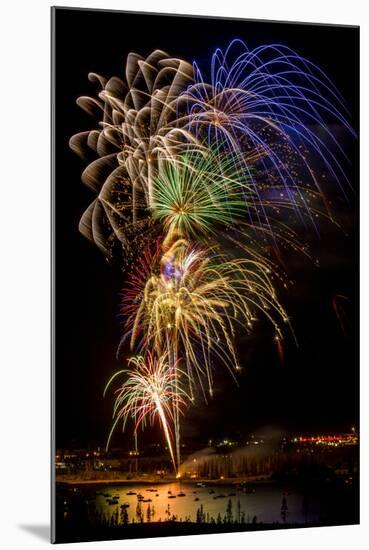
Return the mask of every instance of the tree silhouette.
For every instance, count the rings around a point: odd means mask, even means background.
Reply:
[[[241,523],[241,506],[240,499],[238,499],[237,504],[237,522],[240,523]]]
[[[226,519],[228,523],[232,523],[233,519],[233,508],[232,501],[230,498],[227,505],[226,514]]]
[[[146,514],[147,522],[150,522],[151,521],[152,513],[151,508],[149,503],[146,511]]]
[[[281,508],[281,512],[280,512],[283,523],[286,523],[288,513],[288,509],[287,500],[285,495],[283,495]]]
[[[126,508],[122,509],[122,521],[123,525],[127,525],[128,523],[128,513]]]

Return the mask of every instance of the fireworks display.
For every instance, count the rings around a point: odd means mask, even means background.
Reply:
[[[152,273],[143,289],[138,286],[136,295],[131,296],[127,305],[130,309],[131,337],[131,347],[134,349],[139,339],[139,347],[159,350],[164,353],[167,348],[177,356],[185,357],[191,396],[193,396],[192,385],[197,382],[202,385],[202,378],[206,378],[209,392],[212,393],[212,356],[216,356],[217,360],[225,364],[231,371],[240,369],[234,342],[237,324],[250,331],[258,313],[261,312],[271,320],[275,328],[276,335],[281,336],[280,322],[287,321],[286,314],[278,301],[269,276],[269,268],[261,263],[243,258],[235,260],[227,259],[214,250],[204,250],[183,240],[176,240],[162,256],[157,273]]]
[[[129,375],[125,382],[115,392],[115,400],[113,416],[114,422],[108,440],[107,446],[118,422],[122,420],[123,430],[129,417],[135,422],[135,433],[140,425],[144,428],[149,421],[152,425],[158,418],[162,427],[175,471],[180,466],[176,464],[173,449],[171,424],[186,404],[186,394],[181,385],[179,379],[181,373],[175,364],[171,366],[168,364],[166,353],[156,360],[149,351],[145,358],[141,356],[136,356],[129,359],[128,364],[134,370],[123,370],[116,373],[109,381],[106,387],[105,392],[116,378],[124,373]]]
[[[345,105],[339,93],[327,77],[318,67],[289,48],[281,44],[262,45],[251,51],[242,40],[233,40],[224,51],[217,49],[212,56],[209,83],[198,65],[194,63],[194,81],[178,98],[179,105],[185,104],[186,117],[183,122],[185,127],[196,136],[206,136],[210,146],[216,144],[236,154],[243,151],[245,155],[244,170],[247,174],[252,161],[260,164],[271,184],[276,181],[284,188],[289,200],[295,202],[291,188],[299,188],[299,182],[291,167],[291,159],[286,163],[287,157],[294,157],[307,179],[320,189],[319,180],[314,176],[313,161],[318,157],[332,177],[341,185],[349,183],[339,157],[346,158],[339,142],[331,129],[332,123],[341,124],[348,132],[352,131],[345,117]],[[250,175],[258,194],[258,181]]]
[[[167,233],[167,238],[170,242],[173,235],[188,238],[198,239],[202,236],[215,233],[220,227],[229,225],[242,218],[249,199],[249,191],[247,181],[238,163],[231,157],[218,152],[205,149],[205,150],[193,150],[186,154],[179,155],[176,160],[168,159],[162,161],[158,174],[154,180],[153,190],[152,211],[153,218],[161,220]]]
[[[80,231],[96,244],[106,257],[119,263],[126,276],[121,305],[124,331],[118,351],[129,345],[132,356],[128,361],[128,369],[119,371],[110,379],[106,391],[120,375],[126,379],[115,392],[113,423],[108,442],[119,423],[133,422],[135,431],[159,420],[175,471],[180,467],[180,414],[202,394],[205,400],[212,397],[217,366],[225,366],[236,380],[241,367],[237,351],[237,338],[240,333],[253,331],[259,318],[264,317],[271,322],[278,352],[281,356],[284,328],[290,329],[288,316],[277,295],[278,286],[287,287],[283,273],[288,269],[280,259],[280,247],[287,246],[308,255],[307,246],[300,243],[296,224],[316,230],[318,213],[334,219],[325,197],[322,173],[345,193],[348,181],[345,170],[346,156],[335,130],[338,125],[342,132],[353,135],[342,98],[328,77],[315,64],[282,45],[266,45],[250,50],[241,40],[233,40],[224,51],[216,49],[208,68],[176,59],[157,49],[146,58],[133,53],[128,55],[124,79],[89,76],[100,88],[97,98],[83,97],[77,101],[81,107],[100,121],[99,126],[73,136],[71,148],[86,158],[95,157],[82,174],[82,180],[96,195],[80,221]]]

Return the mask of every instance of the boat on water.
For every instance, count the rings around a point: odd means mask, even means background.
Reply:
[[[176,496],[180,497],[184,497],[187,495],[182,491]]]
[[[116,499],[107,499],[107,503],[110,505],[117,505],[118,503]]]
[[[111,498],[112,495],[108,493],[106,493],[102,495],[106,498]]]
[[[159,494],[154,495],[157,497],[159,497]]]
[[[132,495],[136,495],[136,492],[130,491],[126,493],[127,495],[131,496]]]
[[[157,489],[155,488],[149,488],[147,489],[146,490],[146,491],[151,492],[157,492]]]
[[[152,499],[148,498],[149,499],[144,499],[140,501],[144,503],[152,502]]]
[[[196,486],[198,487],[202,487],[202,488],[207,486],[203,483],[197,483]]]
[[[222,494],[218,494],[220,495],[215,495],[213,498],[213,499],[226,498],[226,495]]]
[[[216,492],[214,490],[210,490],[209,493],[209,494],[213,494]]]
[[[173,499],[177,497],[174,495],[170,495],[169,494],[168,499]]]
[[[197,497],[193,500],[195,501],[199,501],[200,500],[199,497]]]
[[[120,508],[123,509],[129,508],[131,506],[127,503],[122,503],[124,504],[120,505]]]

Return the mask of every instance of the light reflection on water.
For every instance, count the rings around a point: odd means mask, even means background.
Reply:
[[[123,485],[105,485],[101,488],[96,489],[96,493],[101,493],[119,497],[116,504],[108,504],[106,495],[97,495],[93,505],[104,516],[109,517],[118,510],[119,514],[121,504],[129,504],[127,510],[129,522],[140,520],[137,512],[141,509],[145,523],[147,519],[147,511],[149,506],[152,514],[151,521],[165,521],[168,517],[168,503],[170,507],[170,516],[176,516],[177,520],[187,520],[196,521],[197,510],[202,504],[204,513],[217,520],[218,514],[223,518],[226,513],[228,502],[232,500],[232,508],[233,518],[237,520],[237,515],[243,512],[245,521],[250,523],[256,515],[258,522],[270,523],[281,522],[281,506],[284,493],[288,507],[287,522],[292,523],[298,523],[313,522],[319,519],[316,512],[305,510],[303,496],[294,489],[284,491],[281,487],[272,485],[255,485],[255,493],[246,493],[241,490],[236,490],[235,486],[229,485],[198,487],[194,484],[174,482],[173,483],[161,484],[150,486],[141,484]],[[151,499],[151,502],[142,502],[137,510],[137,495],[127,495],[128,492],[134,492],[141,495],[146,499]],[[177,495],[181,491],[186,495],[181,497]],[[152,488],[158,489],[154,492],[147,490]],[[214,498],[221,494],[225,498]],[[177,498],[169,498],[172,494]]]

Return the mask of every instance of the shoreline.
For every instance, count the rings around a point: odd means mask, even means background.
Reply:
[[[270,476],[244,476],[239,478],[207,479],[197,479],[167,478],[163,479],[151,478],[144,479],[140,478],[129,479],[110,479],[106,478],[102,479],[76,479],[56,478],[56,483],[58,484],[87,486],[88,485],[137,485],[137,484],[154,486],[172,483],[189,484],[195,485],[201,483],[207,486],[214,485],[237,485],[247,483],[251,484],[256,483],[270,482],[272,481]]]

